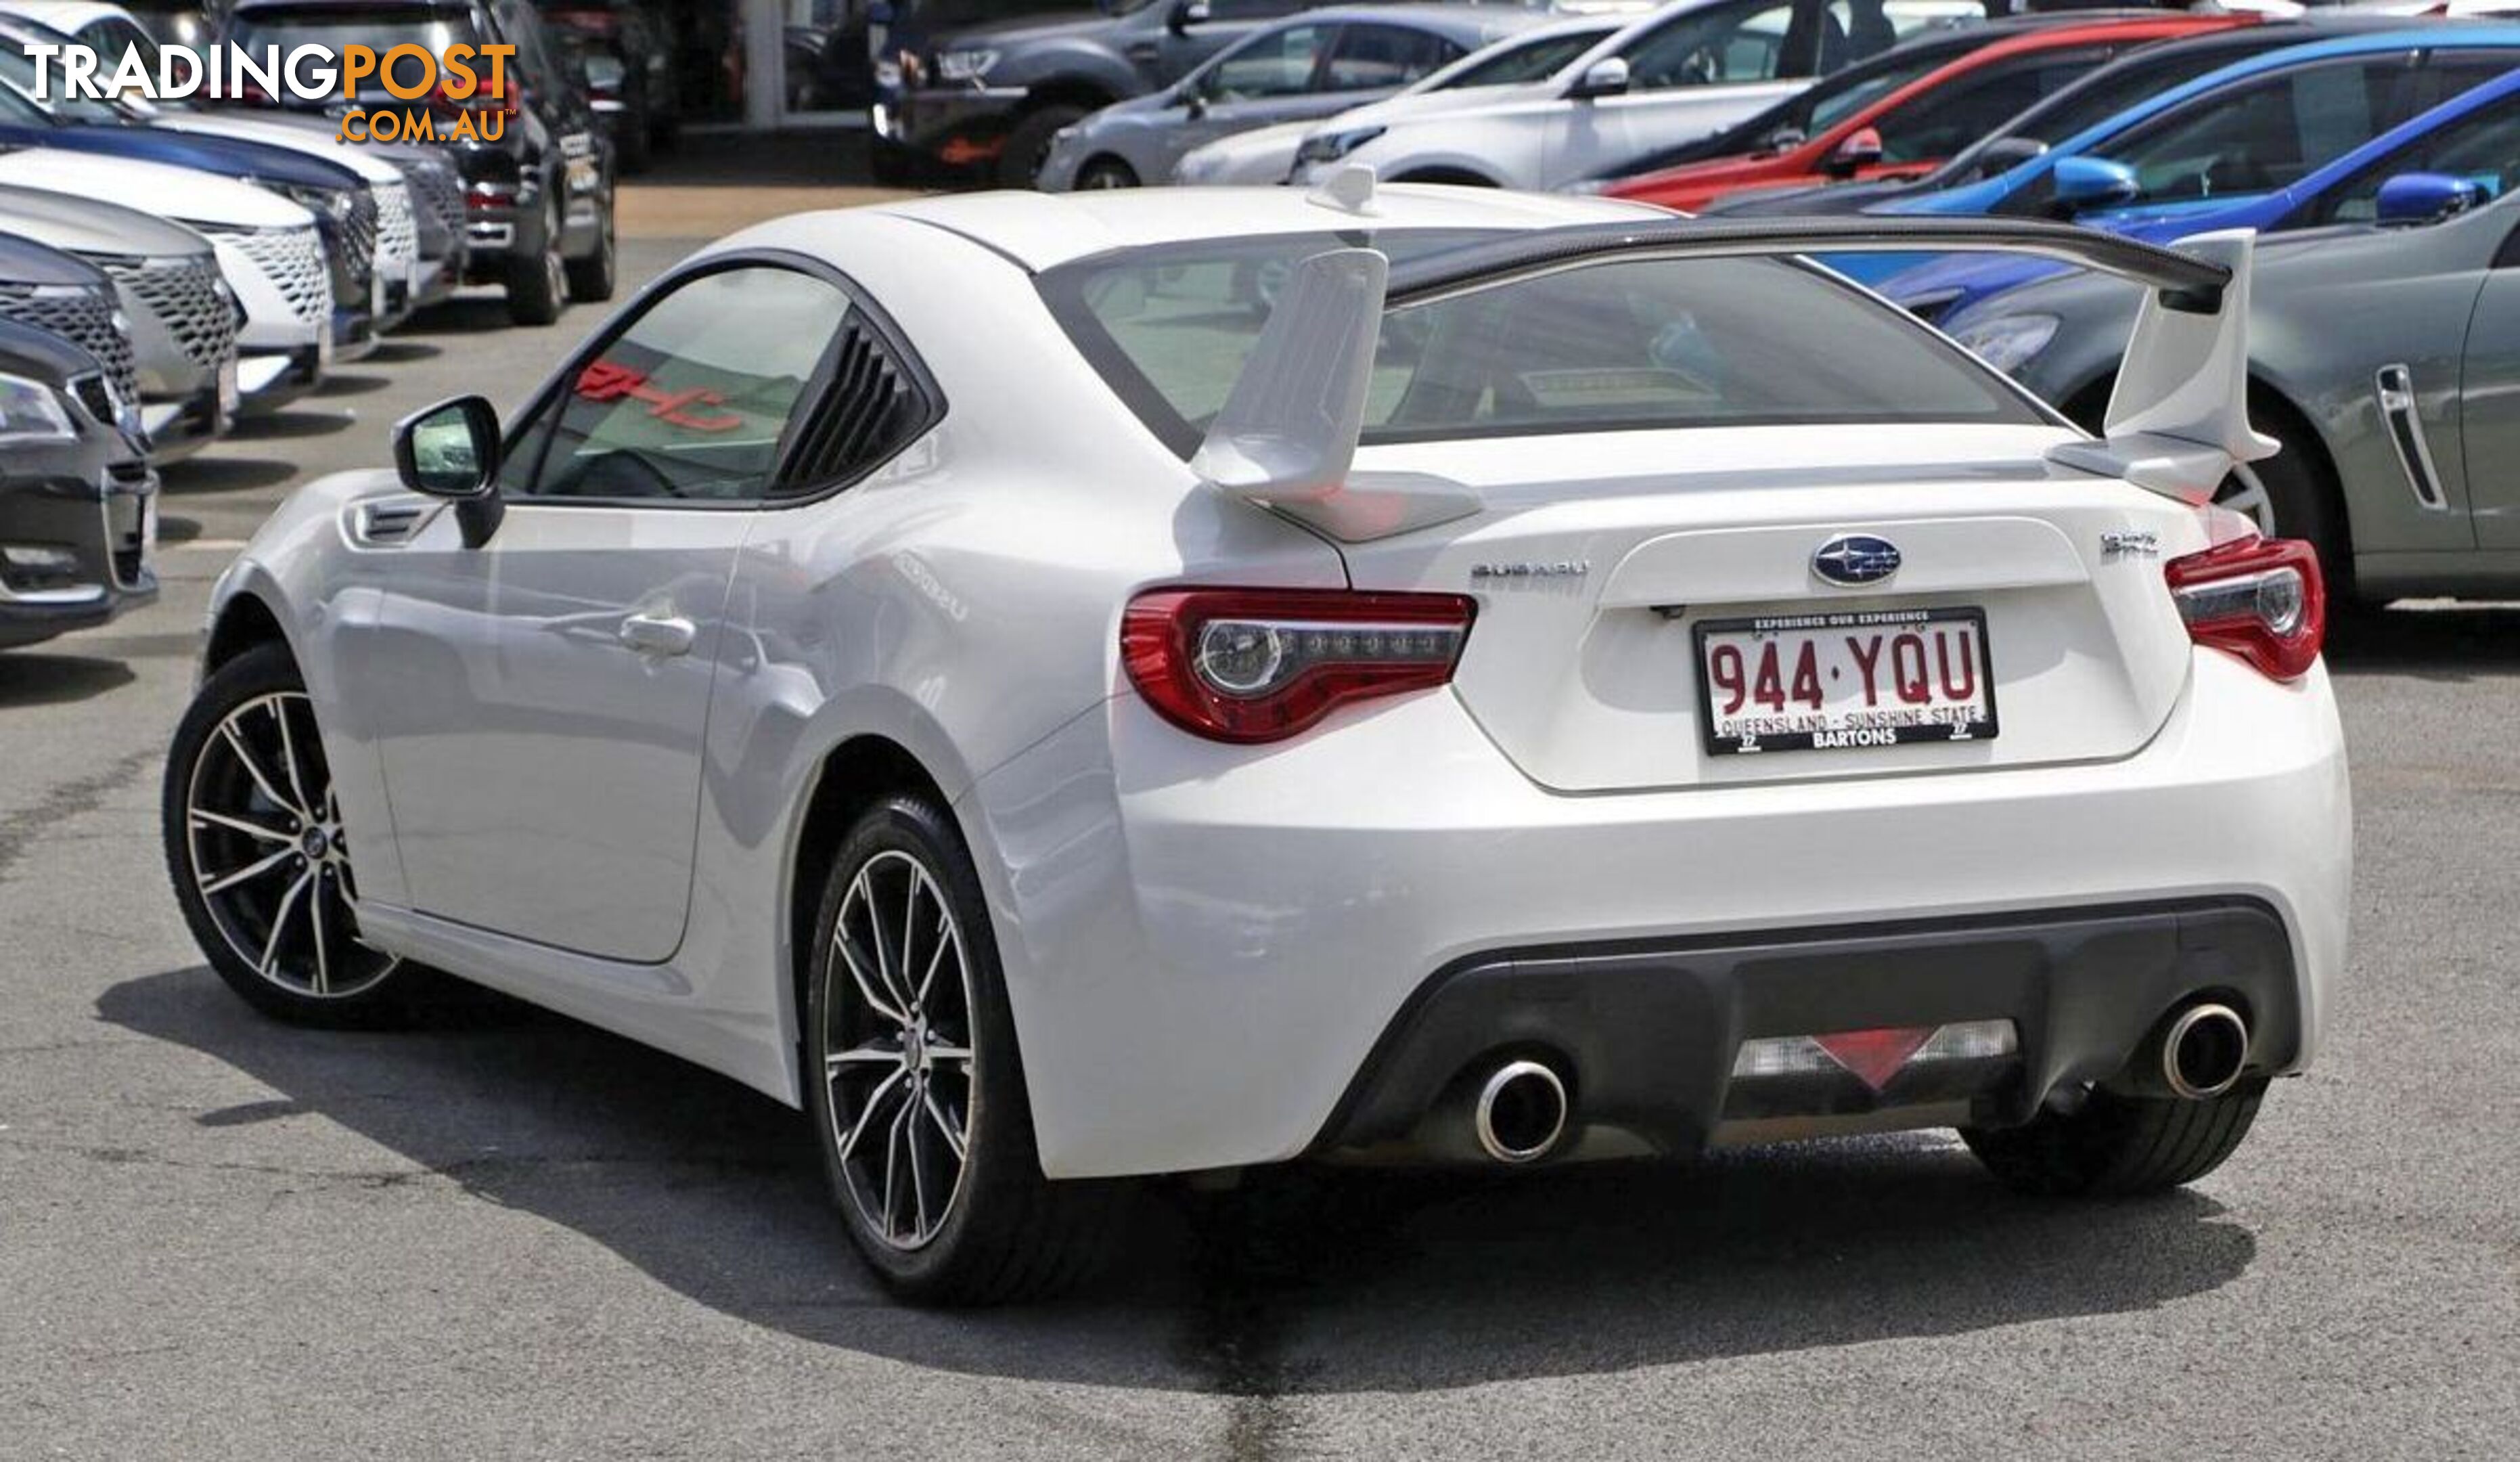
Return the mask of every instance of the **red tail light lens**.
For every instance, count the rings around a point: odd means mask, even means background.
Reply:
[[[2193,641],[2233,654],[2275,680],[2290,681],[2307,673],[2320,652],[2326,622],[2323,578],[2313,547],[2303,540],[2247,538],[2169,561],[2164,574]]]
[[[1450,681],[1473,617],[1474,602],[1465,596],[1327,590],[1168,589],[1140,594],[1126,610],[1121,634],[1122,659],[1128,676],[1148,703],[1168,719],[1202,738],[1256,744],[1294,736],[1347,702],[1443,685]]]

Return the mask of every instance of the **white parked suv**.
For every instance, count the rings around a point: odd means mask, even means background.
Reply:
[[[0,181],[124,206],[173,219],[208,237],[245,318],[238,331],[235,381],[226,393],[229,414],[245,403],[276,404],[311,389],[331,361],[331,283],[313,214],[275,193],[207,172],[143,160],[38,147],[0,153]]]
[[[1461,105],[1471,93],[1418,92],[1361,108],[1317,124],[1299,146],[1293,181],[1309,184],[1342,161],[1370,164],[1385,179],[1553,190],[1632,159],[1711,134],[1807,87],[1814,78],[1881,52],[1923,25],[1980,21],[1985,11],[1973,0],[1680,0],[1613,34],[1544,79],[1491,91],[1479,106]]]
[[[2315,553],[2211,502],[2233,463],[2272,451],[2246,422],[2248,237],[2209,235],[2180,252],[2051,223],[1949,219],[1715,223],[1581,198],[1391,186],[1353,168],[1324,188],[976,195],[798,215],[704,248],[640,294],[511,413],[470,395],[397,426],[393,468],[325,477],[281,506],[213,587],[203,679],[171,743],[161,823],[176,897],[210,965],[247,1001],[308,1025],[385,1022],[448,971],[666,1049],[805,1109],[842,1221],[887,1284],[924,1301],[1001,1300],[1072,1280],[1104,1237],[1115,1179],[1336,1156],[1518,1165],[1892,1128],[1956,1127],[2000,1177],[2045,1193],[2141,1193],[2210,1172],[2239,1145],[2271,1081],[2313,1061],[2346,953],[2352,844],[2344,742],[2320,656],[2324,595]],[[1855,249],[2020,249],[2126,275],[2146,292],[2103,436],[2091,437],[1943,336],[1801,256]],[[1236,290],[1262,271],[1282,280],[1264,318]]]

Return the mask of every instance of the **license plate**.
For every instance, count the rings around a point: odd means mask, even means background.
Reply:
[[[1999,734],[1985,614],[1976,607],[1949,608],[1822,613],[1699,622],[1695,629],[1703,740],[1709,754],[1884,747],[1909,743],[1988,740]]]
[[[222,417],[233,417],[238,411],[241,399],[237,359],[232,355],[219,366],[217,387],[220,413]]]

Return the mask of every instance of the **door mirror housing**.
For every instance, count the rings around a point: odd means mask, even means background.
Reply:
[[[2081,156],[2059,159],[2052,171],[2053,197],[2056,212],[2068,218],[2086,211],[2125,205],[2138,197],[2142,189],[2132,167],[2114,160]]]
[[[1185,34],[1191,27],[1206,23],[1211,18],[1212,12],[1209,0],[1175,0],[1167,15],[1167,27],[1175,36]]]
[[[478,500],[494,491],[500,449],[497,410],[480,395],[466,395],[445,400],[403,419],[392,429],[395,465],[402,483],[415,492],[456,501]]]
[[[1625,94],[1631,87],[1631,71],[1626,59],[1611,57],[1595,63],[1585,70],[1567,94],[1569,99],[1581,101]]]
[[[2483,201],[2483,189],[2472,179],[2435,172],[2413,172],[2391,176],[2382,183],[2375,201],[2375,221],[2383,226],[2415,226],[2435,223],[2469,210]]]
[[[1823,164],[1823,170],[1832,176],[1843,178],[1853,176],[1863,168],[1880,162],[1884,153],[1883,140],[1876,129],[1865,126],[1848,135],[1831,152]]]

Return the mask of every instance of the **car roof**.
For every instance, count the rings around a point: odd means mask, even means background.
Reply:
[[[1419,185],[1384,185],[1376,190],[1365,215],[1314,202],[1308,191],[1292,187],[1100,190],[1075,193],[998,192],[930,198],[871,206],[870,211],[915,220],[966,237],[1034,273],[1093,254],[1184,242],[1378,228],[1524,229],[1669,216],[1663,209],[1600,199]]]

